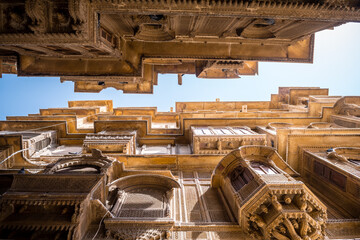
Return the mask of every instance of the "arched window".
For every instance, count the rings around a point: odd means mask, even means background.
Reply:
[[[249,170],[248,169],[241,166],[237,166],[229,175],[229,176],[232,185],[235,190],[235,191],[239,191],[242,187],[249,183],[253,178],[253,176]]]
[[[251,166],[254,170],[257,173],[262,175],[263,174],[278,174],[278,172],[272,167],[268,165],[263,163],[264,162],[251,162]]]

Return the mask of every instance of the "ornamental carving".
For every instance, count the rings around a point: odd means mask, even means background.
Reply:
[[[29,20],[29,19],[26,14],[25,9],[23,6],[13,6],[15,7],[10,7],[8,8],[4,11],[7,24],[6,25],[8,29],[4,30],[12,33],[21,32],[28,32],[29,30],[27,25]]]
[[[315,199],[311,199],[311,196],[303,191],[299,189],[289,194],[278,194],[272,193],[268,194],[266,198],[261,199],[248,214],[246,226],[249,234],[259,239],[297,240],[304,239],[310,240],[323,239],[325,235],[325,222],[327,218],[326,211],[323,207],[318,204]]]
[[[106,172],[111,165],[112,164],[112,160],[107,157],[103,155],[101,151],[96,149],[92,149],[92,156],[86,156],[76,157],[64,158],[57,161],[56,163],[50,164],[47,167],[44,171],[44,173],[51,174],[57,173],[62,171],[62,170],[66,168],[73,167],[73,168],[80,167],[78,168],[89,166],[97,170],[98,173],[106,173]]]
[[[25,4],[25,7],[26,13],[31,20],[31,25],[30,23],[29,27],[35,34],[41,34],[46,32],[47,28],[47,21],[48,23],[47,16],[47,6],[44,0],[27,0]]]
[[[303,239],[311,240],[324,239],[325,235],[325,223],[327,219],[326,207],[322,203],[303,183],[292,178],[289,174],[296,174],[281,158],[272,148],[263,146],[244,146],[234,151],[222,159],[216,168],[212,177],[212,187],[221,187],[223,192],[232,192],[226,195],[228,202],[235,202],[231,207],[240,226],[250,235],[256,239],[298,240]]]
[[[77,34],[84,33],[86,30],[86,24],[88,16],[87,17],[88,11],[88,5],[86,0],[68,0],[68,3],[69,13],[72,20],[72,28]]]
[[[146,240],[169,239],[170,235],[170,231],[161,229],[155,229],[150,225],[148,226],[142,226],[145,228],[138,228],[134,227],[130,228],[121,228],[108,230],[106,234],[108,236],[106,237],[111,237],[117,240]]]
[[[55,32],[70,32],[71,30],[70,28],[71,18],[67,12],[61,9],[57,9],[53,14],[54,14],[54,18],[53,20],[54,22],[53,27]]]

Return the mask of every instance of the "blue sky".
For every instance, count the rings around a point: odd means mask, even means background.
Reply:
[[[185,75],[181,86],[177,85],[177,76],[169,74],[165,75],[159,75],[159,81],[158,86],[154,86],[154,94],[125,94],[112,88],[106,89],[99,93],[74,93],[74,86],[72,82],[60,83],[59,78],[37,77],[20,77],[4,74],[0,81],[0,120],[4,120],[6,116],[21,116],[30,113],[38,113],[40,108],[66,107],[69,100],[84,100],[113,99],[115,107],[136,106],[157,106],[159,111],[169,111],[170,107],[174,107],[176,101],[214,101],[217,97],[224,101],[253,101],[270,100],[270,93],[277,93],[278,86],[316,86],[330,89],[329,94],[338,96],[351,95],[360,95],[360,23],[352,23],[338,27],[333,30],[326,30],[316,34],[315,41],[314,64],[284,63],[270,63],[263,62],[259,63],[259,75],[242,77],[238,79],[219,80],[211,79],[198,79],[191,75]]]

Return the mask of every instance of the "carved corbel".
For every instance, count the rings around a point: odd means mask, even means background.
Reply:
[[[254,222],[254,223],[261,228],[263,228],[266,224],[262,217],[256,214],[255,214],[251,216],[250,217],[250,221]]]
[[[171,190],[166,191],[166,195],[167,201],[170,201],[173,197],[174,193],[174,189],[169,189]]]
[[[310,216],[314,219],[320,224],[323,224],[324,222],[324,220],[321,211],[314,211],[310,213]]]
[[[283,194],[283,199],[285,203],[289,205],[292,201],[291,197],[289,195],[285,194],[284,196]]]
[[[309,235],[310,239],[317,239],[321,237],[322,235],[321,231],[319,230],[315,230],[314,232]]]
[[[309,214],[310,213],[314,210],[312,206],[308,204],[306,210]]]
[[[292,240],[300,240],[302,239],[297,233],[295,229],[295,227],[292,223],[288,218],[284,218],[284,224],[286,227],[290,235]]]
[[[164,213],[164,217],[169,217],[171,216],[171,212],[170,201],[173,197],[174,193],[174,189],[173,189],[166,191],[164,198],[165,198],[164,201],[166,203],[166,207]]]
[[[217,148],[220,152],[222,149],[221,142],[220,138],[218,141],[217,139]]]
[[[309,232],[309,227],[307,218],[303,218],[305,219],[302,219],[300,224],[301,226],[300,225],[300,230],[299,232],[301,237],[304,238],[306,235],[307,237],[308,230]]]
[[[277,201],[277,197],[276,195],[272,195],[271,198],[271,202],[275,209],[279,211],[282,211],[282,206],[278,200]]]
[[[71,218],[71,222],[74,223],[76,222],[78,214],[79,214],[79,204],[75,204],[75,207],[74,212]]]
[[[307,208],[307,203],[304,195],[297,195],[296,197],[295,195],[294,201],[301,211],[305,211]]]
[[[25,9],[26,13],[29,17],[31,20],[31,25],[28,27],[36,34],[41,34],[46,32],[47,15],[47,8],[46,4],[44,0],[27,0],[25,4]]]

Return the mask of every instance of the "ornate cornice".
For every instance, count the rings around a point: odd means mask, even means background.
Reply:
[[[259,16],[266,17],[287,17],[291,19],[306,20],[346,21],[360,21],[360,7],[355,3],[351,4],[349,0],[347,5],[333,1],[322,1],[324,2],[314,1],[306,2],[298,0],[289,1],[289,0],[278,1],[264,0],[256,0],[252,1],[248,0],[226,1],[212,0],[206,0],[198,1],[186,0],[182,1],[178,0],[156,0],[139,2],[135,0],[115,0],[110,3],[106,0],[95,0],[92,5],[95,10],[102,12],[113,12],[128,9],[145,9],[149,12],[157,8],[157,13],[168,11],[175,13],[179,11],[186,11],[182,13],[194,13],[210,15],[216,15],[220,13],[223,16],[231,16],[235,15],[255,17]]]

